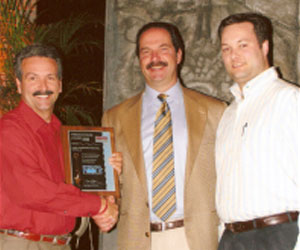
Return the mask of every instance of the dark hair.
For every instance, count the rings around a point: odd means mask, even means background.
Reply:
[[[180,33],[177,27],[174,25],[170,23],[164,22],[150,22],[142,27],[138,32],[136,38],[136,54],[139,58],[139,54],[140,44],[139,45],[141,35],[146,31],[152,28],[160,28],[166,30],[170,35],[172,43],[177,53],[180,48],[184,56],[184,43]]]
[[[58,70],[58,77],[61,81],[62,77],[62,65],[61,58],[57,50],[53,47],[48,45],[38,44],[32,44],[22,49],[15,57],[14,67],[16,76],[21,82],[22,78],[22,70],[21,66],[22,62],[24,59],[36,56],[41,57],[51,58],[55,60],[57,64]]]
[[[263,42],[267,40],[271,46],[272,42],[272,24],[269,18],[267,18],[267,17],[257,13],[250,12],[248,13],[240,13],[231,15],[222,20],[219,26],[218,30],[218,34],[220,41],[221,39],[222,33],[225,27],[232,24],[240,23],[245,22],[249,22],[253,24],[255,33],[260,46],[261,46]]]

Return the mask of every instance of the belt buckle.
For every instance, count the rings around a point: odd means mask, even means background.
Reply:
[[[5,230],[6,235],[14,236],[21,237],[23,236],[22,232],[16,230],[10,229],[6,229],[8,230]]]
[[[162,222],[161,225],[161,231],[165,231],[166,229],[166,222]]]
[[[245,225],[241,223],[237,223],[236,225],[235,223],[233,229],[234,227],[234,231],[239,232],[241,232],[245,230],[246,229]]]

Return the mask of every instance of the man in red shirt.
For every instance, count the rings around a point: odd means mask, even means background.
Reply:
[[[31,250],[50,249],[61,250],[70,249],[69,243],[70,239],[69,233],[73,230],[76,217],[91,216],[102,231],[109,231],[117,221],[118,208],[111,197],[107,199],[94,195],[82,192],[76,187],[64,183],[64,172],[62,146],[60,139],[60,122],[53,113],[54,104],[62,90],[62,71],[61,60],[56,50],[52,47],[41,45],[32,45],[23,49],[16,57],[15,67],[17,88],[22,100],[17,108],[3,116],[0,121],[0,211],[0,250]],[[120,153],[115,153],[109,162],[120,171],[122,158]]]

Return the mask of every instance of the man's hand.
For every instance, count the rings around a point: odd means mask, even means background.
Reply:
[[[106,198],[101,198],[102,204],[98,214],[92,217],[99,228],[102,232],[107,232],[112,229],[115,224],[116,224],[118,217],[118,205],[115,204],[115,200],[113,196],[110,196]]]
[[[109,157],[109,162],[112,167],[116,170],[119,175],[120,175],[122,170],[123,164],[123,156],[121,152],[115,152],[115,154],[114,152],[110,158]]]

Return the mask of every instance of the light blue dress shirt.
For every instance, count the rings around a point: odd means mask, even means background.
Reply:
[[[184,187],[185,169],[187,149],[187,130],[184,101],[182,89],[178,81],[173,87],[163,94],[168,94],[167,101],[171,111],[173,134],[173,140],[175,172],[176,198],[176,203],[177,207],[175,212],[169,219],[169,221],[175,220],[183,218],[184,210]],[[143,95],[142,115],[141,132],[144,158],[146,170],[148,192],[148,196],[151,222],[158,222],[162,221],[152,212],[152,169],[153,141],[154,125],[156,114],[162,104],[157,97],[160,93],[146,85],[145,91]]]

